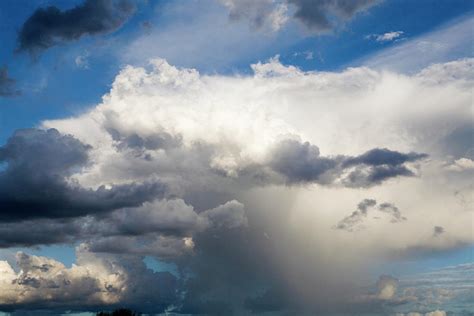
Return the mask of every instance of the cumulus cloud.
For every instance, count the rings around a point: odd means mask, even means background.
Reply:
[[[0,285],[2,289],[0,293],[0,309],[8,311],[13,311],[20,308],[58,310],[83,310],[94,309],[100,306],[107,306],[111,308],[126,303],[137,308],[139,303],[142,310],[147,310],[151,304],[143,303],[152,298],[155,299],[159,298],[161,304],[152,306],[154,311],[163,311],[164,306],[171,304],[175,301],[177,284],[176,278],[168,272],[154,272],[147,269],[140,258],[101,256],[89,252],[86,246],[81,245],[76,249],[77,263],[68,268],[58,261],[44,257],[34,256],[20,252],[16,254],[16,272],[7,261],[0,261]],[[143,301],[136,301],[137,297],[141,299],[146,297],[149,298]]]
[[[156,182],[120,184],[109,188],[101,186],[95,190],[81,187],[77,182],[68,179],[73,173],[85,167],[88,161],[88,151],[92,148],[69,135],[62,135],[55,129],[44,130],[32,129],[17,130],[0,149],[0,161],[6,163],[6,168],[0,172],[0,202],[1,208],[0,217],[4,220],[22,220],[32,218],[64,218],[108,211],[127,206],[135,206],[164,194],[165,189],[163,184]]]
[[[46,8],[39,8],[25,21],[20,30],[18,36],[18,51],[25,51],[35,55],[51,47],[59,44],[76,40],[85,35],[94,35],[108,33],[112,32],[121,27],[128,19],[134,11],[134,4],[127,0],[86,0],[85,2],[71,9],[63,11],[54,6],[50,6]]]
[[[197,70],[175,67],[161,59],[153,60],[149,68],[127,66],[117,75],[110,91],[98,105],[76,117],[42,122],[41,128],[16,132],[0,150],[2,162],[0,200],[7,205],[23,203],[25,211],[16,215],[0,207],[4,221],[0,227],[1,247],[82,242],[87,249],[88,260],[134,258],[139,261],[126,267],[141,266],[140,257],[151,256],[175,265],[179,273],[178,288],[169,285],[178,295],[177,301],[150,297],[147,293],[128,291],[113,297],[125,305],[131,297],[160,311],[167,306],[170,312],[213,314],[244,314],[250,311],[278,310],[293,314],[355,310],[353,298],[360,294],[357,277],[367,275],[371,260],[409,256],[414,248],[422,255],[426,249],[441,251],[471,243],[470,215],[453,193],[462,188],[467,196],[472,190],[462,173],[445,172],[444,162],[450,151],[446,147],[449,137],[457,128],[471,124],[471,78],[463,72],[447,81],[430,81],[423,72],[410,76],[364,68],[352,68],[339,72],[305,72],[293,66],[285,66],[275,59],[253,65],[251,75],[202,75]],[[395,294],[389,282],[367,300],[372,311],[411,301],[400,280]],[[343,217],[343,227],[370,226],[355,236],[332,228]],[[23,180],[39,196],[20,195],[13,185]],[[440,223],[452,235],[433,239],[433,223]],[[22,280],[33,296],[35,286],[44,287],[35,275]],[[448,68],[440,66],[430,70],[441,78]],[[473,66],[469,60],[458,60],[455,68]],[[347,217],[347,210],[358,204],[355,214]],[[68,206],[67,213],[51,201]],[[113,263],[110,269],[120,271],[122,265]],[[403,222],[403,235],[399,231],[398,222]],[[133,270],[137,276],[143,270]]]
[[[4,66],[5,67],[0,67],[0,97],[8,97],[15,96],[20,94],[19,90],[15,89],[15,83],[16,81],[9,76],[8,72],[8,68]]]
[[[459,172],[466,171],[474,169],[474,161],[468,158],[459,158],[452,163],[447,165],[446,168],[447,170]]]

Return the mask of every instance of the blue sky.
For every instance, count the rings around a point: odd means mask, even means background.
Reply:
[[[106,260],[119,253],[133,267],[135,256],[154,272],[170,272],[176,279],[198,276],[206,260],[197,256],[191,268],[169,253],[159,255],[145,246],[166,240],[165,248],[182,243],[178,252],[195,247],[219,262],[206,246],[214,242],[208,230],[218,235],[223,226],[215,222],[222,210],[229,208],[240,214],[241,205],[254,205],[258,215],[231,218],[241,224],[250,222],[252,229],[267,227],[257,245],[265,244],[274,224],[274,233],[283,235],[281,243],[304,245],[304,240],[331,240],[332,233],[303,237],[304,228],[293,234],[265,212],[278,200],[277,210],[285,206],[297,213],[287,219],[301,218],[301,228],[310,223],[329,223],[334,215],[307,215],[309,201],[327,193],[326,198],[346,194],[340,201],[316,202],[314,208],[335,209],[338,216],[353,209],[354,213],[343,218],[356,226],[347,230],[356,234],[377,222],[378,214],[372,218],[353,201],[377,197],[371,211],[393,216],[392,223],[406,221],[413,240],[395,242],[392,237],[404,231],[376,230],[363,232],[351,241],[374,238],[373,246],[361,246],[368,260],[360,266],[371,267],[362,279],[375,281],[379,275],[389,274],[398,278],[472,262],[474,248],[464,221],[471,207],[473,152],[466,148],[463,156],[455,154],[446,140],[464,127],[472,132],[472,123],[465,114],[472,61],[474,2],[466,0],[397,0],[369,1],[347,15],[323,6],[331,25],[329,30],[311,28],[298,14],[298,1],[151,1],[141,0],[131,1],[134,11],[116,26],[105,31],[72,39],[56,37],[57,43],[35,55],[19,50],[19,35],[25,23],[38,9],[53,6],[62,12],[81,6],[84,0],[0,1],[0,65],[7,68],[19,95],[0,97],[0,157],[6,181],[16,176],[15,164],[7,155],[16,129],[56,127],[62,134],[92,146],[91,160],[58,175],[65,177],[61,185],[80,184],[85,198],[94,193],[128,184],[151,183],[157,179],[175,190],[162,196],[160,200],[147,200],[106,211],[91,211],[57,218],[37,206],[38,214],[23,218],[5,214],[5,222],[21,226],[44,220],[70,231],[70,224],[81,233],[68,235],[62,240],[21,246],[21,242],[0,249],[0,257],[14,266],[16,251],[52,258],[71,268],[76,261],[76,251],[85,263],[89,258],[88,250],[103,247]],[[111,229],[137,208],[147,217],[152,206],[182,212],[173,217],[179,227],[166,228],[152,241],[150,235],[138,233],[124,223]],[[386,179],[346,184],[356,178],[344,178],[347,166],[359,168],[353,161],[363,162],[358,177],[377,168],[365,159],[379,153],[401,155],[402,163],[382,163],[399,180],[382,189]],[[265,160],[267,148],[274,157],[310,163],[317,159],[297,156],[311,154],[336,164],[345,159],[338,171],[326,171],[324,180],[312,175],[315,169],[304,170]],[[248,160],[272,174],[259,173],[260,182],[271,181],[259,189],[239,178]],[[362,101],[387,104],[387,110],[380,112],[372,104],[361,110],[337,106],[350,100],[355,86]],[[201,152],[190,145],[196,143],[223,148],[205,169],[200,170]],[[242,114],[245,124],[255,119],[255,125],[245,125],[241,130],[255,133],[233,132],[214,138],[228,126],[240,130],[229,117]],[[380,299],[369,295],[361,300],[378,308],[405,298],[401,296]],[[303,266],[302,271],[310,269],[297,258],[276,266],[275,270]],[[276,287],[290,281],[277,278],[268,283],[247,285],[255,289]],[[133,249],[122,253],[105,242],[116,237],[133,238],[114,242]],[[268,143],[292,134],[280,151],[270,151]],[[272,23],[278,8],[285,8],[285,21],[275,30]],[[268,104],[274,83],[288,93]],[[144,166],[161,155],[158,150],[163,150],[172,160],[148,167]],[[188,102],[193,95],[199,108],[181,112],[179,104]],[[182,229],[179,220],[191,214],[197,227]],[[98,236],[92,220],[116,233]],[[164,149],[151,145],[153,132],[160,142],[176,142]],[[242,144],[245,137],[258,139],[262,134],[263,140],[255,145]],[[185,153],[171,151],[176,144],[190,146]],[[210,122],[191,124],[207,111]],[[338,251],[343,251],[344,235],[336,235]],[[411,103],[422,106],[420,110],[404,109],[402,104]],[[281,188],[283,193],[275,202],[267,199]],[[445,208],[431,218],[424,213],[437,208]],[[194,68],[200,73],[197,78],[181,68]],[[293,112],[292,108],[311,101],[314,96],[314,103]],[[431,79],[440,85],[439,89],[423,85]],[[196,94],[194,85],[198,80],[204,95]],[[229,108],[215,115],[216,108],[228,103]],[[150,99],[161,105],[151,113]],[[425,153],[429,160],[424,167],[419,153]],[[161,61],[149,66],[153,58],[163,58],[169,65]],[[378,248],[381,239],[389,245],[383,251]],[[216,118],[228,123],[213,128]],[[452,105],[442,105],[443,98],[454,100]],[[459,217],[451,220],[448,212],[459,212]],[[99,246],[92,243],[95,237],[104,238]],[[324,252],[326,247],[315,241],[318,251]],[[405,209],[418,209],[420,213],[406,214]],[[0,176],[0,204],[4,185]],[[440,226],[440,238],[431,228]],[[173,80],[175,87],[170,89],[166,80]],[[470,142],[459,137],[460,146]],[[58,156],[69,157],[67,152],[59,151]],[[6,189],[6,207],[11,192]],[[436,201],[447,194],[442,205]],[[291,155],[285,151],[292,148],[297,152]],[[167,107],[178,103],[176,111]],[[234,242],[234,234],[225,237]],[[235,241],[238,250],[244,244]],[[277,250],[271,258],[280,258]],[[307,284],[298,289],[305,293]],[[415,229],[415,222],[425,228]],[[439,125],[443,131],[431,130]],[[85,234],[79,227],[90,229]]]

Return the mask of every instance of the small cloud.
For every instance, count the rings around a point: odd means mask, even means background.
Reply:
[[[351,232],[356,231],[362,229],[361,225],[366,218],[368,214],[371,209],[376,207],[377,203],[375,199],[364,199],[357,205],[357,210],[352,212],[351,215],[347,216],[338,222],[334,228]],[[399,209],[392,203],[385,202],[378,205],[377,210],[384,213],[388,214],[390,217],[390,223],[398,223],[408,220],[401,213]],[[374,219],[379,219],[379,217],[374,217]]]
[[[447,170],[452,171],[460,172],[468,170],[473,170],[474,168],[474,161],[468,158],[461,158],[456,160],[452,163],[447,165],[446,168]]]
[[[381,300],[388,300],[392,299],[395,295],[397,291],[398,283],[398,279],[388,275],[383,275],[379,277],[379,278],[376,285],[377,289],[377,298]]]
[[[90,55],[88,51],[84,52],[84,53],[77,56],[74,61],[76,66],[79,68],[84,69],[89,69],[89,62],[88,58]]]
[[[389,32],[382,34],[371,34],[366,36],[365,38],[368,39],[374,39],[378,42],[389,42],[397,39],[401,37],[404,33],[403,31],[391,31],[393,32]]]
[[[439,226],[434,226],[433,229],[433,236],[436,237],[440,236],[441,234],[445,233],[445,229],[443,227]]]

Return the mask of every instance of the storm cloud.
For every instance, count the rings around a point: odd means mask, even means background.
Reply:
[[[128,19],[134,11],[134,4],[128,0],[86,0],[85,2],[71,9],[63,11],[56,7],[52,6],[37,9],[24,23],[21,28],[18,35],[18,51],[26,51],[33,55],[37,54],[51,47],[59,44],[76,40],[85,35],[93,35],[109,33],[114,31],[121,27]]]
[[[55,129],[44,130],[32,129],[17,130],[0,149],[0,161],[7,165],[0,173],[0,218],[5,221],[22,220],[33,218],[66,218],[110,211],[118,208],[130,206],[137,206],[148,200],[154,199],[163,195],[165,191],[164,185],[158,182],[120,184],[109,187],[101,186],[96,189],[89,189],[81,186],[69,177],[75,172],[79,171],[87,165],[90,146],[84,144],[70,135],[62,135]]]
[[[412,171],[408,169],[405,163],[412,162],[426,158],[427,154],[411,153],[406,154],[386,149],[373,149],[359,156],[352,157],[346,156],[325,157],[320,155],[318,147],[307,142],[303,143],[293,140],[285,140],[280,143],[272,153],[272,157],[269,164],[276,171],[285,176],[288,183],[309,183],[313,182],[322,184],[341,183],[346,186],[353,187],[368,187],[376,185],[386,180],[400,176],[412,176],[416,175]],[[348,175],[344,174],[348,171]]]
[[[404,259],[410,249],[448,250],[471,242],[470,214],[453,193],[462,188],[467,196],[471,190],[460,173],[445,168],[445,155],[438,155],[448,134],[469,120],[471,93],[465,84],[428,85],[417,76],[407,76],[357,67],[336,73],[306,72],[280,63],[276,58],[251,66],[255,74],[243,76],[203,75],[193,69],[179,69],[158,58],[148,68],[125,66],[100,104],[75,117],[42,122],[41,129],[17,131],[1,149],[1,203],[0,247],[79,244],[76,265],[68,269],[49,259],[17,258],[1,264],[3,310],[38,308],[80,310],[75,301],[90,309],[128,305],[141,311],[198,314],[242,314],[272,312],[294,314],[317,314],[359,311],[391,314],[398,304],[411,304],[400,283],[385,280],[358,301],[353,301],[363,293],[358,277],[369,277],[370,263],[394,255]],[[142,264],[146,255],[173,267],[173,273],[154,274]],[[433,223],[441,223],[449,233],[433,238]],[[68,302],[63,293],[78,288],[84,290]],[[17,298],[18,291],[25,293],[25,302]],[[13,268],[21,263],[24,273]],[[437,93],[437,98],[425,97]]]

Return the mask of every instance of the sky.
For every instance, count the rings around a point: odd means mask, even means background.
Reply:
[[[408,315],[413,316],[474,315],[474,208],[473,46],[474,4],[466,0],[153,0],[21,0],[0,2],[0,277],[0,315],[91,315],[98,311],[126,307],[149,315]]]

